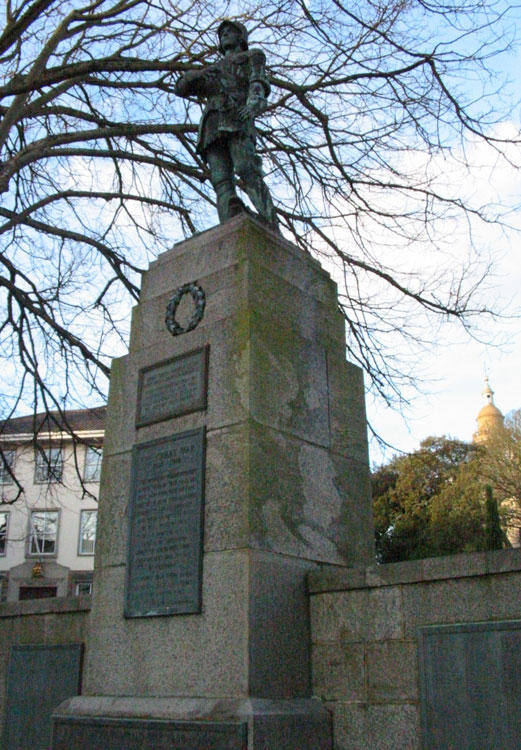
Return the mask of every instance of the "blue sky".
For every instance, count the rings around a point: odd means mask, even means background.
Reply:
[[[410,407],[401,415],[368,399],[367,405],[369,421],[381,436],[398,450],[409,451],[416,449],[423,438],[432,435],[448,435],[470,441],[476,426],[476,416],[483,403],[482,393],[485,375],[489,377],[491,386],[495,393],[495,402],[504,414],[521,407],[521,235],[517,230],[502,231],[497,227],[481,227],[477,229],[477,241],[489,249],[495,266],[492,276],[488,279],[485,301],[502,309],[505,317],[484,321],[476,339],[470,338],[455,326],[442,328],[434,347],[420,355],[418,365],[423,392],[404,394],[412,398]],[[492,189],[495,198],[506,206],[518,204],[521,193],[521,176],[505,164],[498,164],[491,173],[477,168],[475,175],[481,173],[481,179],[473,178],[477,195],[481,192],[484,199],[490,198]],[[384,453],[374,441],[371,446],[371,461],[378,464],[389,459],[394,452],[389,448]],[[514,211],[508,221],[521,229],[521,211]],[[461,174],[462,187],[469,180],[468,176]],[[461,247],[462,258],[466,249]]]
[[[483,403],[484,377],[488,375],[495,397],[495,402],[504,414],[521,406],[521,218],[521,186],[521,177],[508,164],[496,161],[494,154],[477,146],[470,155],[477,168],[470,177],[476,200],[492,200],[502,207],[513,209],[508,219],[513,228],[503,232],[497,227],[477,226],[475,240],[485,248],[489,248],[495,265],[494,272],[489,281],[485,300],[502,308],[505,317],[485,322],[474,340],[453,328],[442,330],[435,346],[421,355],[420,363],[423,393],[410,393],[411,406],[401,415],[367,398],[368,419],[382,437],[400,451],[413,451],[426,436],[444,434],[470,441],[476,428],[476,416]],[[499,80],[510,79],[502,95],[495,100],[498,110],[521,96],[521,57],[514,49],[494,59],[493,66]],[[378,465],[388,460],[394,451],[390,448],[383,451],[374,440],[371,445],[371,462]],[[504,127],[519,135],[521,113],[518,103]],[[521,27],[521,8],[511,10],[506,28],[515,33]],[[520,148],[512,148],[510,155],[515,163],[521,164]],[[461,172],[461,188],[468,188],[469,176]],[[462,258],[467,248],[461,247]]]

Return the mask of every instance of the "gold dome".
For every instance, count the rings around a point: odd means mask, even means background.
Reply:
[[[504,421],[504,417],[502,413],[495,405],[493,401],[493,392],[490,387],[488,377],[485,380],[485,387],[483,395],[485,399],[485,404],[480,410],[477,417],[477,424],[478,428],[473,437],[474,442],[478,443],[486,441],[491,432],[503,426]]]
[[[503,416],[500,410],[493,404],[488,404],[484,406],[479,412],[477,418],[478,424],[481,419],[486,418],[491,418],[489,417],[495,418],[499,417],[503,421]]]

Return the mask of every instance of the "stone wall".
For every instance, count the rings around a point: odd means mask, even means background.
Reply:
[[[11,647],[17,645],[53,645],[86,642],[91,599],[90,595],[85,597],[53,598],[15,602],[0,602],[0,739],[4,729],[6,689],[9,659]]]
[[[421,743],[418,656],[418,628],[431,625],[503,621],[521,619],[521,549],[497,552],[472,554],[348,570],[337,568],[310,574],[309,585],[313,657],[313,691],[332,712],[336,750],[419,750]],[[54,645],[87,641],[90,597],[0,603],[0,722],[4,721],[6,680],[11,646],[26,644]]]
[[[430,625],[502,621],[521,619],[521,550],[506,550],[497,552],[470,554],[370,567],[357,570],[312,573],[309,580],[313,659],[313,678],[314,694],[324,700],[334,716],[335,750],[418,750],[421,746],[418,657],[418,628]]]

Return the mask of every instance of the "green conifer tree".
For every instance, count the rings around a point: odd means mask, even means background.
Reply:
[[[497,502],[493,496],[492,486],[487,485],[485,489],[486,495],[486,510],[485,533],[485,546],[487,550],[491,550],[502,549],[503,545],[503,532],[501,528]]]

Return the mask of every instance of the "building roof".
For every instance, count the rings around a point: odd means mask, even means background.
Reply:
[[[77,433],[82,432],[98,432],[104,430],[106,405],[86,409],[58,411],[45,412],[13,418],[0,422],[0,437],[3,435],[8,436],[20,434],[41,434],[71,432]]]

